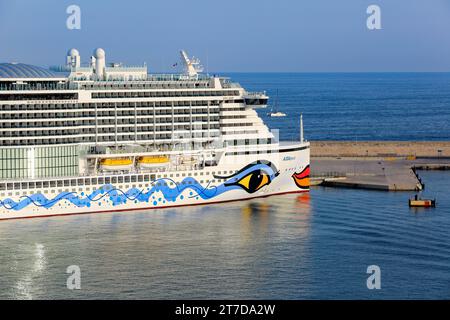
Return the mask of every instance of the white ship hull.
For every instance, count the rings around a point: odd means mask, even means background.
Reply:
[[[0,219],[10,219],[100,212],[142,210],[230,201],[294,192],[304,192],[309,190],[309,144],[304,142],[301,124],[299,143],[280,143],[276,131],[269,130],[255,109],[266,108],[269,97],[263,92],[249,92],[229,78],[197,74],[200,69],[198,59],[190,59],[183,50],[182,59],[185,68],[185,74],[148,74],[147,65],[130,67],[117,64],[107,64],[104,50],[97,47],[89,64],[82,67],[80,53],[75,49],[69,50],[65,66],[61,68],[69,73],[56,73],[33,65],[0,63]],[[156,163],[166,159],[167,163]]]
[[[74,186],[63,191],[59,188],[53,188],[29,190],[18,190],[13,192],[12,196],[3,194],[0,200],[0,220],[11,219],[77,214],[154,209],[181,206],[207,204],[248,199],[288,193],[309,191],[309,143],[296,144],[296,148],[280,149],[279,153],[223,157],[220,163],[216,166],[196,170],[182,171],[167,171],[152,175],[155,178],[147,182],[139,180],[143,174],[136,173],[136,182],[108,183],[85,186]],[[75,178],[87,179],[85,176]]]

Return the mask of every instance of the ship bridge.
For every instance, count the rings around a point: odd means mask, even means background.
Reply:
[[[267,96],[265,91],[263,92],[246,92],[243,97],[246,105],[253,108],[263,108],[267,107],[267,105],[269,97]]]

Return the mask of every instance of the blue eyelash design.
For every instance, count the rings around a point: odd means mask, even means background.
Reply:
[[[191,189],[192,193],[189,198],[199,197],[205,200],[213,198],[228,191],[243,188],[235,183],[255,170],[262,170],[269,176],[271,182],[279,173],[274,165],[268,161],[256,161],[246,166],[234,174],[226,177],[215,175],[214,178],[227,180],[218,186],[211,185],[211,181],[204,187],[196,180],[191,177],[187,177],[179,184],[168,178],[159,179],[152,182],[152,186],[146,191],[143,189],[132,188],[126,191],[116,188],[110,184],[104,185],[90,194],[82,198],[73,192],[63,192],[50,199],[40,193],[35,194],[28,196],[22,196],[17,203],[11,199],[0,200],[0,206],[10,210],[18,211],[32,204],[37,207],[51,208],[59,202],[65,200],[78,207],[90,207],[92,203],[101,201],[109,198],[113,206],[124,204],[128,201],[145,202],[150,202],[153,195],[157,192],[161,192],[163,196],[157,201],[152,201],[155,206],[163,201],[174,202],[181,200],[181,195],[184,190]],[[176,185],[172,188],[166,182],[172,182]],[[164,182],[160,184],[157,182]]]

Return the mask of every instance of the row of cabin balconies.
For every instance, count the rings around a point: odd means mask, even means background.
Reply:
[[[207,110],[200,109],[196,110],[191,110],[191,112],[185,110],[181,112],[167,112],[153,113],[153,111],[116,111],[100,111],[96,113],[95,111],[72,113],[65,112],[57,113],[0,113],[0,120],[8,120],[31,119],[43,119],[48,120],[53,119],[74,118],[78,117],[83,118],[90,117],[88,118],[115,117],[152,117],[160,118],[164,116],[167,118],[183,116],[200,116],[198,115],[207,116],[219,116],[219,112],[207,112]]]
[[[195,123],[200,124],[215,123],[219,123],[219,117],[209,117],[185,117],[181,118],[179,117],[174,119],[148,118],[135,118],[137,119],[123,118],[98,119],[86,120],[77,120],[55,121],[53,118],[53,121],[21,121],[23,122],[11,121],[11,122],[0,120],[0,129],[29,128],[37,129],[41,128],[58,127],[83,126],[105,126],[128,125],[130,126],[147,124],[159,126],[159,125],[178,124],[186,124]]]
[[[219,115],[219,112],[209,112],[209,113],[205,110],[192,110],[192,112],[176,112],[172,113],[168,112],[160,113],[155,113],[155,115],[152,111],[134,112],[133,110],[119,111],[100,111],[96,113],[95,111],[81,112],[44,113],[10,113],[0,112],[0,119],[37,119],[66,118],[70,117],[71,118],[78,117],[82,118],[89,117],[117,117],[115,116],[122,117],[168,117],[176,116],[205,115]]]
[[[59,110],[78,109],[79,105],[75,103],[48,104],[38,104],[30,103],[28,104],[0,104],[0,111],[32,111],[37,110],[35,111],[54,110]]]
[[[112,145],[117,142],[126,143],[133,143],[137,141],[140,143],[151,143],[155,141],[163,143],[171,143],[175,140],[179,141],[181,137],[188,140],[195,139],[208,140],[212,138],[218,138],[221,132],[217,131],[211,131],[207,133],[192,133],[192,137],[188,138],[188,132],[179,134],[178,136],[171,133],[152,134],[144,133],[146,134],[141,133],[136,135],[123,133],[113,136],[110,134],[68,137],[61,137],[45,138],[41,139],[37,138],[24,138],[7,140],[0,138],[0,146],[28,146],[51,145],[74,144],[101,144]]]
[[[36,130],[4,130],[0,131],[0,138],[31,137],[60,136],[83,134],[108,133],[113,134],[123,132],[136,133],[146,133],[151,134],[155,132],[197,131],[202,131],[220,129],[220,124],[211,124],[195,123],[193,124],[178,124],[163,126],[116,126],[118,127],[110,126],[93,127],[95,126],[81,128],[79,127],[63,127],[53,128],[49,131],[48,128],[39,128]]]
[[[238,122],[236,123],[222,123],[220,124],[221,128],[236,127],[244,127],[253,126],[253,123],[242,123]]]
[[[224,135],[236,135],[238,136],[250,134],[257,134],[260,132],[257,130],[236,130],[232,131],[221,131],[221,134]]]
[[[27,93],[21,92],[19,93],[14,93],[0,94],[0,101],[15,101],[36,100],[78,100],[78,93],[36,93]]]
[[[184,108],[197,107],[201,106],[205,107],[209,106],[210,108],[219,107],[221,101],[196,100],[191,101],[167,101],[145,102],[128,102],[106,103],[66,103],[62,100],[61,103],[25,103],[15,104],[11,103],[5,104],[0,104],[0,111],[31,111],[35,110],[39,111],[54,110],[83,109],[89,109],[120,108],[143,108],[147,109],[176,108]]]
[[[179,81],[177,82],[173,81],[169,82],[155,81],[151,81],[136,83],[132,83],[126,82],[118,83],[110,82],[102,83],[84,84],[80,87],[89,90],[104,90],[143,89],[188,89],[205,88],[209,88],[210,84],[209,80],[207,81]]]
[[[228,90],[206,91],[198,90],[200,91],[133,91],[115,92],[111,91],[103,92],[92,92],[91,96],[93,100],[94,99],[99,99],[132,98],[165,98],[172,97],[170,98],[179,97],[203,97],[234,96],[238,96],[240,95],[239,91],[232,90]]]
[[[110,106],[96,109],[91,107],[87,108],[83,107],[79,108],[71,108],[49,109],[39,109],[35,110],[31,108],[30,109],[22,108],[14,110],[16,108],[3,108],[0,104],[0,113],[8,114],[10,112],[16,114],[19,110],[19,113],[24,113],[32,111],[36,111],[44,113],[56,113],[58,114],[62,112],[88,112],[92,111],[103,112],[109,112],[113,111],[122,112],[126,111],[147,112],[158,114],[184,113],[189,113],[191,109],[193,113],[201,110],[206,113],[208,112],[218,112],[222,110],[217,106],[209,106],[199,105],[170,107],[160,107],[156,108],[152,107],[144,107],[134,108],[133,106],[129,106],[121,108],[115,108],[114,106]]]
[[[173,109],[177,110],[182,109],[208,108],[210,109],[219,108],[221,104],[212,104],[196,102],[191,104],[183,102],[178,105],[155,105],[151,104],[139,106],[134,106],[133,104],[121,105],[113,103],[107,103],[94,105],[86,104],[77,104],[73,106],[65,108],[66,104],[59,104],[63,107],[58,107],[52,108],[51,105],[24,104],[0,104],[0,111],[35,111],[33,110],[39,111],[70,110],[68,111],[77,110],[116,110],[130,109],[147,110],[169,110]],[[232,107],[235,109],[240,107]]]

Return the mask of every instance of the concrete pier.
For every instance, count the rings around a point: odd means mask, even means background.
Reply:
[[[317,184],[325,186],[355,188],[390,191],[417,191],[422,190],[424,186],[415,170],[450,170],[450,142],[350,142],[320,141],[311,143],[311,160],[312,184]]]
[[[441,158],[446,157],[450,158],[450,141],[417,141],[412,142],[404,141],[363,141],[359,142],[355,141],[315,141],[311,143],[311,156],[318,157],[387,157],[391,156],[398,157],[415,156],[419,158]]]

